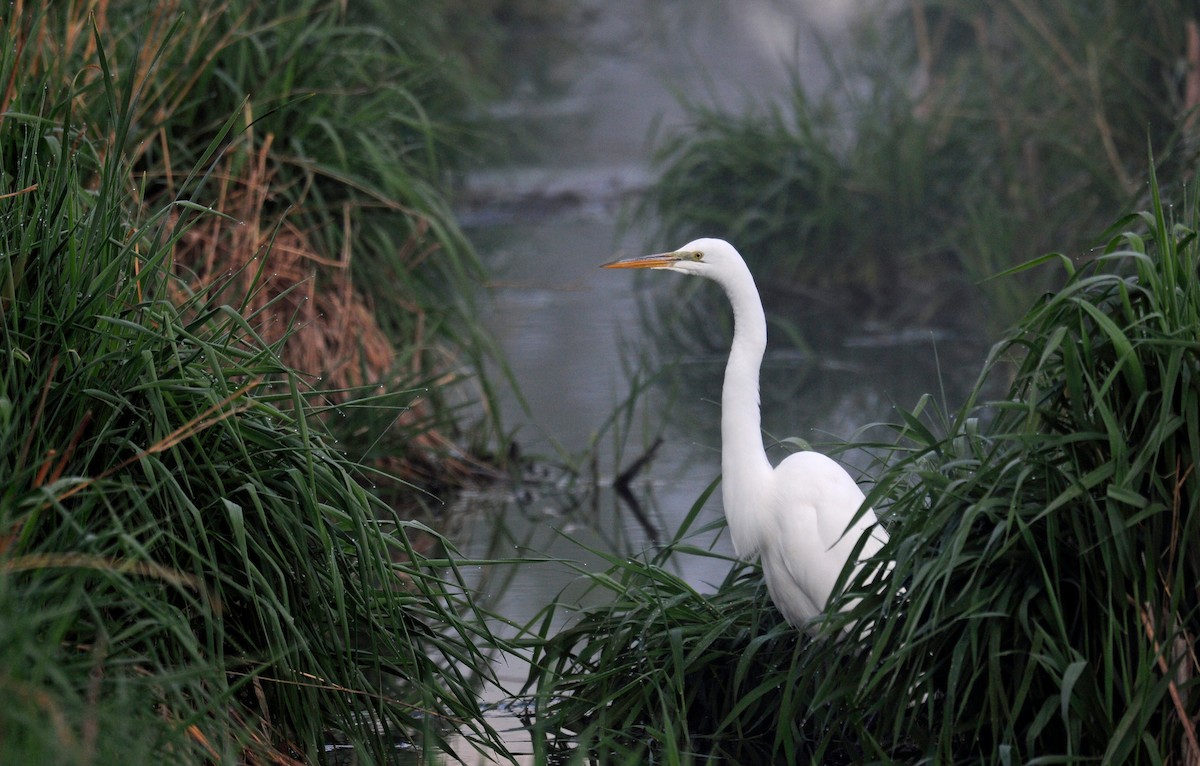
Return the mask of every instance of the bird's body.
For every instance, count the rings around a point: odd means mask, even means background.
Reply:
[[[868,508],[854,524],[850,523],[865,499],[862,491],[841,465],[825,455],[811,451],[792,454],[774,469],[771,485],[774,494],[770,507],[785,509],[775,521],[776,529],[767,530],[772,536],[759,550],[767,585],[773,601],[790,624],[803,626],[823,611],[843,567],[863,532],[874,527],[874,536],[867,540],[861,555],[872,556],[884,541],[878,536],[887,535],[877,526],[874,513]]]
[[[766,321],[754,280],[743,259],[731,245],[721,240],[701,238],[674,252],[607,263],[608,268],[661,268],[709,278],[723,286],[734,312],[734,333],[722,391],[722,499],[736,554],[746,558],[760,557],[771,599],[789,623],[802,628],[823,612],[842,569],[865,532],[870,531],[859,552],[859,561],[874,555],[888,538],[871,509],[863,507],[864,495],[850,475],[838,463],[820,453],[802,452],[790,455],[773,469],[762,445],[758,375],[766,345]]]

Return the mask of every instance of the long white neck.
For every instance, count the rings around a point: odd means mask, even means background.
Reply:
[[[743,557],[752,557],[757,553],[763,539],[766,501],[772,475],[772,468],[764,450],[761,433],[759,387],[759,372],[766,345],[766,320],[753,279],[747,269],[742,278],[722,283],[732,304],[734,317],[734,332],[722,390],[722,493],[725,512],[736,552]]]

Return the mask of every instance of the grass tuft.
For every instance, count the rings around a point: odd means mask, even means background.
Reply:
[[[643,210],[658,223],[664,246],[675,246],[697,236],[723,236],[756,260],[762,283],[790,284],[824,312],[846,303],[899,322],[959,324],[965,289],[1051,248],[1080,253],[1116,211],[1145,206],[1146,138],[1172,173],[1183,179],[1194,161],[1200,47],[1188,48],[1188,35],[1200,39],[1193,8],[1174,0],[1134,5],[1109,2],[1047,6],[1014,0],[988,4],[916,1],[868,12],[860,29],[827,50],[832,86],[816,94],[803,73],[796,73],[788,101],[745,114],[731,114],[704,104],[689,104],[690,124],[659,143],[659,178]],[[983,286],[988,310],[977,316],[997,333],[1018,317],[1034,291],[1054,288],[1047,273],[1025,274],[1023,279],[993,280]],[[822,301],[832,288],[848,300]]]
[[[43,83],[51,100],[68,99],[80,125],[112,125],[146,211],[164,210],[178,199],[223,213],[198,220],[175,242],[171,260],[182,289],[209,293],[252,314],[256,331],[269,343],[280,343],[283,357],[322,404],[357,403],[382,393],[378,408],[388,413],[403,405],[385,440],[347,417],[329,417],[341,445],[355,457],[367,454],[419,481],[448,453],[467,451],[456,404],[469,397],[488,395],[487,380],[468,392],[461,369],[479,364],[492,351],[470,301],[483,279],[482,265],[455,221],[448,202],[449,174],[479,141],[466,110],[480,92],[479,78],[448,51],[444,13],[425,0],[350,4],[311,0],[280,8],[241,0],[158,3],[149,12],[141,3],[111,0],[99,3],[44,4],[7,29],[21,63],[9,80],[9,97],[33,104]],[[97,58],[99,39],[123,98],[124,127],[118,131]],[[495,421],[479,422],[475,440],[483,444],[494,432]],[[460,480],[464,471],[448,458],[442,481]]]
[[[315,762],[331,736],[352,742],[363,761],[387,761],[402,742],[433,751],[457,731],[476,741],[495,738],[479,712],[475,683],[488,659],[477,646],[495,645],[471,606],[456,570],[414,548],[410,538],[438,535],[401,517],[358,484],[362,469],[339,454],[306,398],[309,390],[254,325],[212,288],[184,292],[172,275],[172,254],[209,208],[184,195],[156,207],[147,204],[149,179],[131,172],[140,159],[127,153],[142,106],[143,85],[115,67],[102,38],[103,3],[89,32],[96,68],[57,98],[56,71],[24,67],[36,22],[0,36],[0,83],[21,82],[8,92],[0,126],[0,415],[0,682],[9,703],[0,712],[0,760],[7,762]],[[232,123],[224,124],[200,155],[215,159]]]
[[[812,640],[783,625],[767,601],[755,566],[736,566],[715,595],[703,596],[670,573],[671,556],[693,551],[681,537],[649,561],[619,560],[588,580],[615,593],[613,604],[583,611],[574,625],[554,636],[542,635],[529,683],[552,731],[578,732],[604,763],[715,754],[741,762],[1093,762],[1193,762],[1197,757],[1195,707],[1200,671],[1194,647],[1200,634],[1200,253],[1198,199],[1188,198],[1175,218],[1152,175],[1150,211],[1121,219],[1106,235],[1104,253],[1081,268],[1056,255],[1029,265],[1064,264],[1066,285],[1038,302],[993,350],[972,399],[955,414],[926,411],[929,400],[904,415],[868,498],[892,531],[878,558],[892,562],[892,575],[876,585],[848,582],[846,610],[829,618],[824,636]],[[1006,390],[996,401],[983,401],[984,391]]]

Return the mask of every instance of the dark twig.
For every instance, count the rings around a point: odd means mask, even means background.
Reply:
[[[663,442],[662,437],[658,437],[644,452],[627,467],[617,475],[614,481],[614,485],[619,491],[623,489],[627,491],[632,480],[653,458],[657,450]]]

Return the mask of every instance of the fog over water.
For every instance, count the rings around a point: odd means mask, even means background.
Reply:
[[[585,3],[566,30],[554,30],[572,49],[548,65],[548,87],[518,86],[516,97],[496,107],[497,114],[532,138],[513,147],[513,163],[472,172],[466,180],[461,214],[494,279],[483,301],[485,323],[500,343],[528,411],[497,377],[505,417],[525,455],[581,455],[629,393],[638,350],[650,347],[641,309],[682,276],[666,274],[638,281],[632,273],[599,271],[601,262],[643,252],[651,245],[646,229],[622,227],[622,213],[651,181],[651,137],[686,123],[681,98],[717,104],[732,110],[787,98],[793,67],[815,91],[829,79],[814,34],[837,43],[856,5],[836,0],[810,2],[689,0],[654,3],[622,1]],[[594,454],[598,493],[586,493],[591,470],[566,493],[552,480],[460,497],[462,526],[453,536],[466,558],[541,555],[602,569],[605,564],[578,544],[634,555],[654,542],[655,532],[669,537],[719,470],[719,393],[728,338],[713,338],[714,352],[675,360],[655,358],[649,367],[675,363],[684,391],[652,386],[638,401],[637,413],[619,435],[605,431]],[[815,443],[849,439],[865,424],[888,419],[893,403],[911,407],[921,393],[941,390],[938,356],[949,359],[956,341],[920,328],[848,328],[831,352],[807,353],[788,345],[773,326],[762,378],[764,430],[777,437],[797,436]],[[567,586],[576,572],[561,563],[472,571],[486,606],[522,624],[553,600],[576,596]],[[665,441],[635,484],[648,518],[640,519],[607,488],[613,474],[643,452],[661,431]],[[727,570],[708,559],[679,561],[680,573],[701,590],[711,590]],[[524,667],[499,667],[500,680],[516,690],[525,677]],[[719,492],[708,502],[703,519],[720,516]],[[727,537],[715,542],[717,550],[732,552]]]

